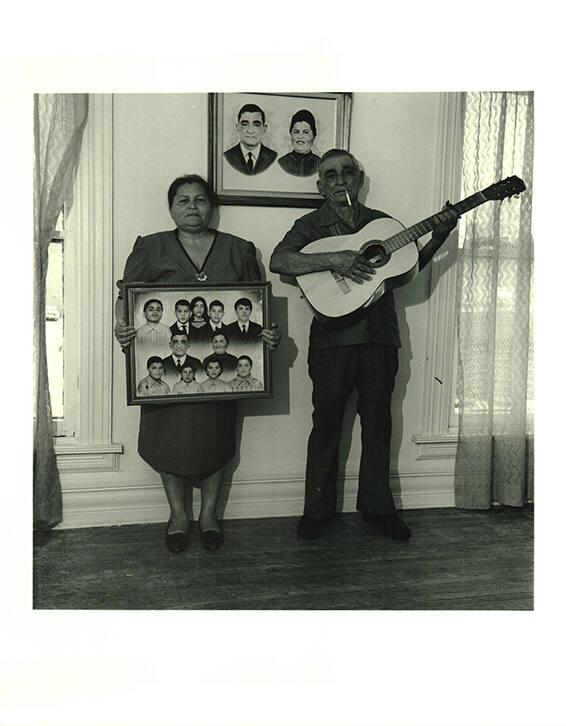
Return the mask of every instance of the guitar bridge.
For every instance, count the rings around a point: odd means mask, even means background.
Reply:
[[[352,291],[346,280],[341,274],[336,272],[331,273],[337,283],[339,287],[343,294],[346,294]]]

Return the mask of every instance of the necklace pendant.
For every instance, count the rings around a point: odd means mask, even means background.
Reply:
[[[208,277],[206,273],[207,272],[200,271],[202,272],[198,272],[195,276],[196,278],[199,282],[203,282],[206,281]]]

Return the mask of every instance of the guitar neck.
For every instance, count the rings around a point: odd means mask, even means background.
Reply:
[[[440,221],[439,214],[435,214],[411,226],[388,239],[384,244],[388,252],[392,252],[402,247],[407,244],[414,242],[421,237],[430,232],[438,225]],[[480,191],[451,206],[459,216],[482,204],[488,200],[481,191]]]

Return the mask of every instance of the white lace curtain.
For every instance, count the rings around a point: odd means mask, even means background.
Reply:
[[[51,403],[49,392],[45,332],[45,301],[48,248],[54,233],[57,220],[65,203],[69,203],[77,168],[82,137],[88,110],[88,94],[37,94],[34,98],[34,345],[34,458],[33,462],[34,492],[34,527],[39,530],[49,529],[62,521],[62,503],[60,483],[54,451]]]
[[[467,508],[487,509],[494,503],[520,507],[533,497],[533,249],[531,230],[531,212],[533,165],[533,94],[529,92],[477,92],[465,94],[463,182],[466,196],[508,176],[517,175],[526,182],[527,190],[509,202],[488,202],[467,215],[460,221],[460,292],[458,316],[459,353],[458,380],[459,431],[455,477],[456,506]]]

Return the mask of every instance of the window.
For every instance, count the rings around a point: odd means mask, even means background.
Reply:
[[[487,202],[463,217],[459,227],[459,259],[462,283],[459,326],[463,333],[460,339],[460,355],[466,363],[466,409],[472,415],[480,417],[489,411],[502,420],[517,408],[517,394],[513,382],[523,361],[527,384],[527,417],[531,418],[533,407],[533,347],[532,324],[533,297],[532,270],[533,265],[530,220],[531,200],[530,179],[532,175],[532,98],[528,92],[504,93],[473,92],[466,95],[463,135],[462,197],[466,197],[505,177],[516,175],[526,180],[527,189],[519,198],[501,202]],[[490,381],[484,368],[487,361],[495,373]],[[454,416],[459,416],[461,405],[456,396]],[[525,307],[530,310],[531,321],[523,320]]]
[[[57,229],[49,246],[48,253],[48,269],[46,281],[46,343],[49,380],[49,388],[51,396],[52,413],[55,420],[62,420],[64,416],[64,254],[64,214],[61,214],[57,224]],[[62,434],[55,425],[56,434]]]

